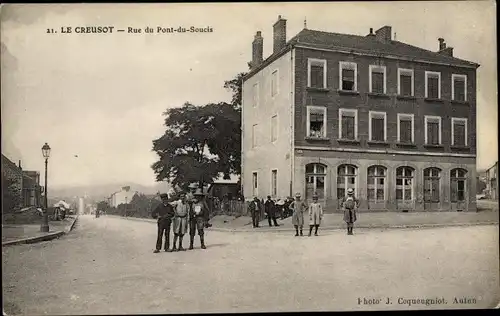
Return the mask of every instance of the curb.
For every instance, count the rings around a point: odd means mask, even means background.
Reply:
[[[474,226],[497,225],[500,223],[496,222],[477,222],[475,223],[461,223],[439,224],[424,224],[416,225],[418,224],[406,225],[382,226],[375,226],[363,225],[353,226],[357,229],[397,229],[434,228],[455,227]],[[271,229],[267,228],[261,229],[237,229],[223,228],[211,227],[210,230],[215,231],[222,232],[243,233],[266,232],[273,232],[277,233],[286,232],[293,232],[296,230],[293,228],[283,228]],[[342,230],[346,229],[346,226],[333,226],[335,227],[329,226],[321,227],[319,228],[323,231],[331,231]],[[304,225],[305,229],[309,226]]]
[[[2,242],[2,247],[9,246],[11,246],[21,244],[30,244],[39,242],[52,240],[60,237],[68,233],[74,228],[75,224],[78,219],[78,215],[72,223],[69,228],[64,230],[65,231],[57,231],[50,233],[46,235],[36,237],[32,237],[20,239],[10,241]]]
[[[373,225],[355,225],[355,229],[404,229],[427,228],[453,227],[474,226],[495,225],[499,225],[499,222],[475,222],[473,223],[456,223],[434,224],[420,224],[398,225],[379,225],[381,226]],[[206,230],[210,231],[240,233],[269,232],[273,232],[277,233],[284,232],[293,232],[296,230],[292,227],[271,229],[262,227],[258,229],[248,228],[239,229],[229,228],[221,228],[212,226]],[[329,226],[319,227],[323,231],[328,231],[343,230],[347,227],[345,226]],[[123,219],[140,221],[147,222],[156,223],[156,220],[152,219],[142,218],[126,217],[128,218],[118,217]],[[305,228],[308,225],[304,225]]]

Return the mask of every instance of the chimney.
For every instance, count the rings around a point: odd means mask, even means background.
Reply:
[[[440,38],[438,39],[439,43],[439,51],[441,51],[446,48],[446,44],[444,39],[442,38]]]
[[[281,15],[278,16],[278,20],[273,26],[273,54],[277,53],[283,49],[285,47],[286,43],[286,20],[282,19]]]
[[[383,26],[375,32],[376,39],[383,43],[391,43],[392,37],[392,27],[390,26]]]
[[[369,37],[375,37],[375,34],[373,32],[373,28],[371,28],[369,29],[370,33],[366,36]]]
[[[252,55],[251,68],[253,68],[258,66],[262,63],[263,59],[263,39],[261,35],[261,31],[257,31],[257,32],[252,43]]]

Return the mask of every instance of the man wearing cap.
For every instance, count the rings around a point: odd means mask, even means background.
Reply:
[[[261,204],[258,198],[259,197],[254,197],[254,198],[249,204],[248,209],[251,214],[252,218],[252,223],[254,228],[255,228],[259,227],[259,223],[261,207]]]
[[[169,243],[170,237],[170,229],[174,212],[173,208],[168,202],[168,194],[165,193],[160,195],[161,200],[162,198],[162,203],[155,208],[152,213],[152,217],[158,220],[157,223],[158,228],[157,237],[156,247],[153,253],[157,253],[161,250],[163,234],[165,234],[165,242],[164,251],[171,252]]]
[[[351,187],[347,191],[347,197],[344,197],[341,206],[345,207],[344,208],[344,220],[347,224],[347,234],[349,235],[353,235],[353,226],[354,222],[357,220],[356,211],[357,207],[358,209],[359,202],[354,196],[354,191]]]
[[[179,246],[178,250],[183,251],[185,250],[182,245],[183,237],[187,231],[188,225],[188,217],[189,205],[187,202],[185,193],[180,193],[180,199],[172,203],[174,210],[173,228],[174,234],[173,251],[177,251],[176,245],[177,243],[177,239],[179,239]]]
[[[271,220],[273,220],[274,226],[279,226],[278,222],[277,224],[276,213],[276,208],[277,208],[274,201],[271,198],[268,194],[267,199],[264,204],[265,211],[266,215],[267,213],[268,223],[271,228],[272,226]]]
[[[206,249],[204,241],[204,228],[205,224],[204,217],[205,219],[205,214],[208,210],[206,209],[205,204],[202,200],[204,193],[198,188],[194,194],[194,199],[190,207],[189,216],[189,222],[190,244],[189,249],[193,249],[194,243],[194,238],[197,230],[200,237],[201,248]]]
[[[307,207],[306,203],[301,200],[301,195],[300,193],[296,193],[295,197],[295,201],[294,201],[290,204],[289,208],[292,212],[292,224],[294,225],[296,232],[295,236],[299,236],[299,228],[300,230],[300,236],[303,236],[304,214],[305,210],[306,212]]]
[[[316,192],[313,195],[313,201],[309,206],[309,223],[310,227],[309,228],[309,232],[308,236],[311,236],[313,227],[315,228],[315,236],[318,236],[318,229],[320,225],[323,215],[323,210],[322,206],[318,201],[318,196]]]

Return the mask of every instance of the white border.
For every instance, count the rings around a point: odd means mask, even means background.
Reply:
[[[451,145],[453,146],[455,145],[454,132],[454,123],[457,122],[463,122],[465,126],[465,136],[464,134],[465,140],[465,146],[468,146],[468,127],[467,129],[468,122],[467,118],[460,118],[452,117],[451,120]]]
[[[440,72],[426,71],[425,72],[425,98],[428,98],[428,76],[431,75],[437,75],[438,77],[438,99],[441,99],[441,74]]]
[[[429,120],[433,120],[437,119],[438,120],[439,132],[439,145],[442,145],[442,120],[440,116],[426,116],[428,115],[424,116],[424,120],[425,132],[424,130],[425,138],[425,144],[427,145],[431,145],[429,144],[428,143],[428,133],[427,124]]]
[[[411,73],[411,96],[414,96],[414,70],[412,69],[398,68],[398,89],[397,91],[398,95],[401,95],[401,74],[404,73]]]
[[[348,138],[344,138],[342,134],[342,115],[343,113],[350,114],[354,114],[355,122],[355,127],[354,140],[358,140],[358,109],[340,108],[339,110],[339,131],[338,138],[342,140],[346,139]]]
[[[323,68],[323,87],[320,88],[326,89],[327,87],[327,61],[324,59],[322,59],[308,58],[308,68],[307,73],[308,71],[307,83],[307,87],[311,87],[311,66],[313,63],[316,64],[322,64]]]
[[[388,141],[387,140],[387,113],[385,112],[373,111],[369,111],[369,141],[373,141],[372,136],[372,118],[375,116],[382,116],[383,114],[384,122],[384,142]]]
[[[342,87],[342,71],[344,67],[350,67],[354,68],[354,90],[344,90],[347,91],[353,91],[357,92],[357,64],[353,62],[341,61],[339,63],[339,90],[343,90]]]
[[[310,105],[308,106],[307,107],[307,115],[306,120],[307,118],[306,125],[306,137],[311,137],[310,134],[310,111],[314,109],[317,110],[322,110],[323,112],[323,120],[324,128],[323,135],[322,137],[326,138],[327,136],[327,108],[322,106],[314,106]]]
[[[387,75],[386,66],[380,65],[369,65],[369,92],[372,93],[373,93],[372,88],[372,72],[375,70],[383,70],[383,94],[386,94],[386,89]]]
[[[455,100],[455,93],[454,86],[454,82],[456,78],[463,78],[464,80],[464,101],[468,101],[467,98],[467,75],[457,74],[452,74],[452,82],[451,86],[452,100]]]
[[[400,127],[400,122],[402,118],[411,118],[411,143],[413,143],[415,142],[414,137],[414,130],[415,132],[414,125],[414,114],[402,113],[397,113],[397,141],[398,143],[401,142],[400,133],[401,132]]]

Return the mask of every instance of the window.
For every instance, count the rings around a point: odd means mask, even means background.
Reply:
[[[357,131],[358,127],[357,120],[357,109],[339,109],[339,139],[356,140],[357,138]]]
[[[427,98],[440,99],[441,97],[441,74],[438,72],[425,71],[425,97]]]
[[[408,69],[398,68],[398,95],[405,96],[414,96],[414,72],[412,69]]]
[[[305,170],[306,178],[306,198],[311,198],[314,192],[316,192],[318,196],[318,199],[325,199],[325,190],[326,166],[321,164],[314,163],[306,165],[306,172]]]
[[[339,87],[340,85],[341,90],[350,91],[357,91],[357,65],[356,63],[348,62],[340,62],[339,71],[340,82]]]
[[[369,111],[369,141],[379,141],[383,142],[386,141],[386,136],[387,132],[386,127],[386,112],[379,112]]]
[[[253,86],[253,108],[258,107],[259,103],[259,84],[257,83],[256,82]]]
[[[279,171],[275,170],[272,170],[271,173],[271,191],[272,197],[276,197],[277,195],[277,178],[278,174],[276,173]]]
[[[372,93],[386,94],[386,66],[370,65],[369,68],[370,73],[369,82],[369,91]]]
[[[357,167],[350,165],[342,165],[338,167],[337,176],[337,198],[340,200],[347,195],[347,189],[352,188],[354,191],[355,196],[358,196],[356,188]]]
[[[271,142],[275,142],[277,140],[278,134],[277,136],[278,130],[278,119],[277,115],[273,115],[271,119]]]
[[[426,116],[424,117],[425,123],[425,144],[430,145],[441,145],[441,117],[433,116]]]
[[[440,169],[436,168],[428,168],[424,170],[424,202],[435,203],[440,202]]]
[[[414,169],[410,167],[404,166],[405,167],[400,167],[396,169],[396,199],[400,201],[408,202],[413,200],[413,195],[414,197],[413,191]]]
[[[257,172],[253,172],[252,177],[252,192],[253,196],[258,196],[258,174]]]
[[[466,181],[467,171],[463,169],[457,169],[459,168],[451,170],[450,184],[451,188],[451,202],[461,202],[465,201],[466,191]]]
[[[452,100],[461,101],[467,101],[467,76],[465,75],[452,74]]]
[[[467,146],[467,119],[465,118],[451,118],[452,132],[452,139],[451,140],[452,146],[459,146],[463,147]]]
[[[278,70],[276,70],[272,73],[271,80],[271,96],[273,97],[278,94]]]
[[[404,114],[398,113],[397,116],[398,120],[397,131],[397,141],[400,143],[413,143],[414,141],[414,115],[412,114]]]
[[[257,147],[258,143],[258,134],[257,136],[258,129],[257,131],[258,125],[256,124],[255,123],[252,127],[252,148],[253,148]]]
[[[308,87],[319,88],[327,88],[327,79],[326,72],[327,74],[326,60],[317,59],[313,59],[309,58],[308,61]]]
[[[380,202],[385,200],[385,186],[386,168],[382,166],[372,166],[368,168],[367,188],[367,192],[368,200],[372,201],[376,201]]]
[[[326,138],[326,107],[308,106],[307,109],[307,137],[316,138]]]

